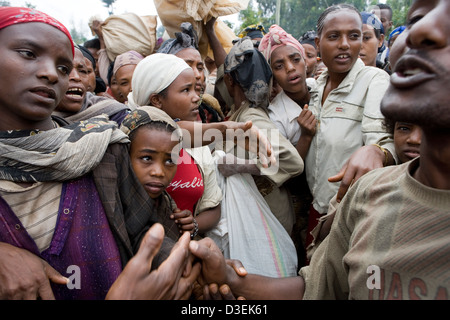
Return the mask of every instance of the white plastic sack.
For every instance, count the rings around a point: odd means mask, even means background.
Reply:
[[[225,178],[216,168],[219,185],[223,192],[223,199],[221,204],[222,216],[217,227],[206,235],[211,237],[223,251],[226,258],[237,259],[241,261],[248,272],[278,278],[283,277],[296,276],[298,263],[296,249],[292,239],[270,210],[266,202],[258,190],[251,174],[238,174]],[[215,157],[216,163],[225,153],[216,150]]]

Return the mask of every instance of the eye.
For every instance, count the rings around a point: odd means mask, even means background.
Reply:
[[[358,33],[353,33],[350,35],[350,39],[353,40],[359,40],[360,36],[360,34]]]
[[[140,159],[145,162],[149,162],[152,161],[152,157],[150,156],[142,156]]]
[[[21,49],[17,51],[19,54],[28,59],[31,59],[36,58],[35,54],[30,50]]]
[[[60,72],[66,75],[69,75],[71,71],[71,68],[67,66],[61,65],[63,66],[59,66],[57,67]]]

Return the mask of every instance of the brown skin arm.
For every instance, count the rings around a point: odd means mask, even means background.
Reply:
[[[199,241],[191,241],[190,246],[190,250],[196,257],[200,259],[202,264],[201,279],[201,283],[208,284],[216,283],[220,287],[227,284],[234,296],[254,300],[274,300],[278,299],[285,300],[289,300],[302,299],[304,290],[304,279],[300,277],[272,278],[259,275],[249,274],[245,276],[241,276],[237,274],[234,268],[227,264],[220,250],[211,238],[205,238]]]

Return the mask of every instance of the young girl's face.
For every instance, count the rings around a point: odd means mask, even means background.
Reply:
[[[186,121],[196,121],[199,115],[199,104],[200,98],[196,92],[196,82],[197,84],[193,69],[186,69],[173,81],[167,89],[164,96],[159,95],[160,97],[160,103],[159,107],[168,114],[171,118]]]
[[[306,94],[307,90],[306,81],[306,63],[300,52],[292,46],[287,45],[278,48],[274,50],[271,56],[271,66],[274,78],[280,87],[286,92],[291,93]]]
[[[70,41],[65,34],[52,26],[42,23],[24,23],[10,26],[0,30],[0,130],[31,129],[48,129],[52,127],[50,116],[68,88],[69,76],[72,69],[72,62],[73,58]]]
[[[336,12],[332,12],[325,18],[322,32],[316,43],[320,49],[321,57],[330,74],[335,73],[341,74],[349,72],[357,60],[359,55],[362,43],[362,21],[358,13],[351,10],[344,9]]]
[[[178,153],[176,153],[178,141],[171,141],[172,134],[166,131],[159,129],[154,129],[146,127],[142,127],[137,130],[131,143],[130,152],[131,163],[134,171],[138,179],[152,199],[158,198],[169,185],[175,175],[177,168]]]

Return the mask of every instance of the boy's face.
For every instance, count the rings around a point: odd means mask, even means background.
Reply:
[[[171,141],[171,134],[165,131],[142,127],[137,130],[131,143],[130,152],[131,163],[134,171],[138,179],[152,199],[158,198],[169,185],[174,177],[177,169],[178,153],[174,151],[177,147],[178,141]]]
[[[296,92],[302,95],[307,94],[306,79],[306,63],[299,50],[289,45],[285,45],[274,50],[271,55],[271,66],[274,78],[278,84],[285,92],[294,93]]]
[[[0,115],[0,130],[31,129],[41,128],[43,124],[48,122],[52,113],[67,90],[69,75],[72,69],[73,56],[70,41],[64,33],[53,27],[44,23],[23,23],[10,26],[0,30]]]
[[[450,14],[450,1],[432,1],[418,0],[413,3],[408,14],[407,28],[395,42],[394,47],[405,48],[400,57],[395,57],[395,67],[391,79],[391,83],[382,101],[381,109],[384,115],[392,120],[413,123],[422,127],[434,130],[447,130],[450,126],[450,114],[448,110],[448,85],[450,81],[450,22],[447,18]]]
[[[394,143],[396,152],[399,159],[401,163],[409,161],[419,156],[420,152],[421,137],[422,135],[420,127],[416,125],[408,123],[400,122],[396,122],[394,132]]]

